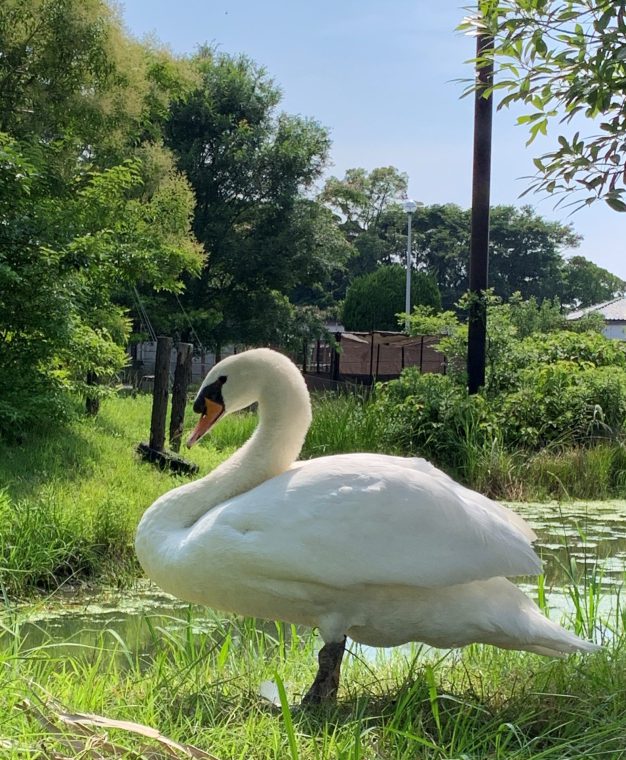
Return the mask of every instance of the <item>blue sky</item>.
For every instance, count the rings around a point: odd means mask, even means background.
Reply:
[[[119,5],[128,31],[137,37],[154,36],[178,54],[193,53],[199,44],[210,43],[227,53],[244,53],[264,67],[283,91],[282,109],[314,118],[330,130],[333,143],[329,173],[341,177],[347,168],[392,165],[409,174],[409,196],[426,204],[451,202],[470,207],[473,101],[459,98],[464,86],[455,80],[471,78],[471,67],[465,62],[473,55],[474,41],[454,31],[466,11],[451,0],[317,0],[311,3],[300,0],[126,0]],[[516,114],[502,110],[494,116],[492,203],[521,204],[530,202],[546,218],[572,223],[585,240],[576,251],[626,280],[626,215],[615,212],[599,202],[570,216],[568,210],[554,209],[554,199],[535,196],[518,197],[525,187],[523,177],[533,174],[532,156],[550,148],[557,132],[526,149],[527,131],[515,123]]]

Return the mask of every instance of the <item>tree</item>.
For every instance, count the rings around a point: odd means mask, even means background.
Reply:
[[[329,212],[315,201],[305,198],[303,193],[321,173],[330,146],[327,132],[313,120],[276,113],[281,94],[264,70],[246,58],[222,55],[205,48],[192,60],[199,79],[197,86],[173,106],[166,130],[167,145],[176,153],[179,168],[190,178],[197,200],[193,228],[208,257],[200,280],[190,284],[184,303],[195,314],[203,341],[217,347],[229,340],[254,343],[259,340],[258,320],[273,319],[274,310],[260,305],[294,292],[296,288],[311,288],[326,280],[334,269],[341,266],[350,252]],[[257,302],[260,310],[250,313],[250,303]]]
[[[161,134],[160,127],[167,113],[171,100],[179,96],[192,84],[193,72],[185,60],[175,60],[169,53],[155,45],[141,44],[128,37],[117,14],[105,0],[5,0],[0,6],[0,130],[11,134],[13,138],[33,144],[40,140],[53,141],[65,147],[58,159],[73,158],[86,165],[95,163],[101,167],[118,163],[146,140],[158,140]],[[58,165],[57,181],[64,177]]]
[[[604,302],[626,293],[626,282],[581,256],[573,256],[565,261],[563,268],[563,283],[561,296],[563,303],[575,307],[585,307]]]
[[[597,133],[585,138],[578,130],[573,136],[559,134],[556,149],[535,159],[538,176],[531,181],[529,189],[551,193],[579,192],[580,205],[589,204],[600,198],[615,210],[626,211],[625,189],[626,179],[626,101],[624,97],[624,80],[626,76],[626,3],[621,0],[486,0],[481,0],[479,16],[465,21],[461,28],[483,27],[495,37],[493,56],[496,68],[495,89],[505,91],[500,107],[518,103],[528,107],[528,112],[518,118],[518,123],[528,125],[531,143],[538,134],[547,134],[549,122],[560,117],[561,122],[578,124],[580,115],[593,120],[597,128]]]
[[[85,182],[80,174],[75,179],[77,190],[72,197],[51,196],[44,167],[55,159],[41,147],[38,153],[42,169],[23,155],[17,142],[0,133],[0,206],[4,222],[0,235],[0,383],[3,398],[0,408],[0,434],[18,422],[23,424],[37,417],[52,417],[64,414],[68,391],[93,396],[94,388],[86,384],[87,376],[109,378],[124,365],[128,325],[124,309],[115,304],[115,291],[122,286],[142,282],[158,288],[176,289],[181,287],[180,273],[198,271],[203,257],[189,231],[193,197],[185,180],[175,173],[148,200],[136,197],[140,184],[140,170],[136,160],[101,172],[91,172]]]
[[[374,168],[369,174],[364,168],[349,169],[342,180],[332,176],[327,180],[319,199],[339,214],[344,228],[347,232],[356,235],[377,226],[384,211],[389,205],[406,195],[408,180],[406,174],[399,172],[394,166]]]
[[[398,330],[399,319],[398,315],[403,311],[405,304],[405,271],[401,265],[380,266],[375,272],[355,278],[348,289],[343,307],[342,317],[345,327],[349,330],[365,331],[374,330]],[[425,305],[440,309],[441,301],[437,285],[432,277],[422,272],[413,272],[411,280],[411,300],[414,305]]]
[[[103,0],[8,0],[0,5],[0,192],[3,222],[0,238],[0,382],[3,400],[0,410],[0,434],[16,423],[64,414],[71,391],[94,397],[99,390],[86,382],[109,378],[124,364],[129,322],[119,300],[119,290],[142,283],[151,288],[180,289],[180,274],[198,272],[202,256],[189,231],[193,197],[187,181],[175,170],[169,153],[158,143],[163,112],[189,82],[187,63],[179,64],[165,52],[128,39],[116,15]]]
[[[580,240],[571,226],[545,220],[530,207],[496,206],[491,209],[490,270],[490,283],[498,296],[506,299],[518,290],[525,299],[535,296],[541,299],[561,295],[562,285],[563,250],[577,246]],[[451,308],[468,288],[470,212],[452,204],[419,207],[413,216],[414,246],[416,264],[419,269],[433,274],[440,289],[444,308]],[[391,207],[383,217],[382,233],[399,244],[407,216],[397,209]]]
[[[579,246],[581,238],[574,233],[571,226],[543,219],[529,206],[518,208],[511,206],[497,206],[492,209],[490,221],[490,241],[489,284],[500,298],[507,299],[516,292],[521,293],[522,298],[527,299],[534,296],[540,300],[561,295],[562,287],[563,250]]]
[[[334,282],[333,291],[337,300],[343,299],[349,284],[354,277],[374,271],[380,264],[392,264],[403,245],[406,250],[406,236],[398,238],[395,227],[392,234],[387,234],[389,213],[394,209],[401,212],[398,200],[406,195],[408,183],[406,174],[399,172],[394,166],[376,168],[369,172],[362,168],[347,169],[343,179],[332,177],[328,179],[318,199],[332,210],[347,242],[352,246],[352,255],[347,264],[345,271],[339,272]]]

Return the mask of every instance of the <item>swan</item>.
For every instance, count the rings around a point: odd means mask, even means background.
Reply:
[[[518,514],[461,485],[423,459],[364,453],[329,456],[296,462],[312,418],[309,395],[301,373],[289,359],[276,351],[260,347],[225,358],[208,372],[192,405],[201,418],[186,444],[192,447],[221,417],[258,402],[259,423],[250,440],[207,476],[166,492],[144,512],[136,533],[136,553],[145,573],[164,590],[181,599],[248,616],[280,620],[317,628],[324,643],[319,653],[317,675],[303,702],[316,703],[336,697],[346,636],[369,646],[388,647],[415,641],[449,649],[474,642],[556,656],[599,649],[545,618],[539,609],[508,577],[541,573],[541,563],[532,546],[535,534]]]

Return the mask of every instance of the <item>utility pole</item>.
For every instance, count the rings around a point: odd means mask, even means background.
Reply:
[[[493,36],[481,29],[477,37],[477,56],[474,122],[472,203],[469,278],[470,304],[468,326],[468,347],[467,364],[469,393],[474,395],[485,382],[486,336],[486,292],[488,285],[488,266],[492,129],[493,99],[491,93],[485,96],[485,92],[493,86],[493,61],[491,57],[484,63],[479,60],[493,49]]]

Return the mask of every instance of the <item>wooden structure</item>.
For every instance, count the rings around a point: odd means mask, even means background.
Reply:
[[[164,450],[167,407],[170,381],[169,360],[172,348],[172,338],[167,336],[158,336],[155,365],[153,399],[149,443],[140,443],[137,448],[142,457],[163,469],[169,469],[176,472],[197,473],[198,466],[182,458],[175,453]],[[179,361],[175,375],[172,416],[173,421],[170,427],[170,443],[173,437],[179,447],[182,434],[191,352],[191,344],[180,344],[177,353]],[[176,384],[176,373],[179,377]]]
[[[170,446],[176,453],[180,450],[184,421],[184,416],[187,398],[187,389],[191,376],[193,345],[189,343],[179,343],[177,347],[177,359],[172,392],[172,402],[169,435]]]
[[[404,333],[384,331],[336,333],[334,346],[330,341],[317,341],[313,346],[307,362],[307,371],[309,375],[335,382],[349,382],[370,385],[379,380],[384,381],[397,378],[405,367],[418,367],[420,372],[446,374],[446,357],[435,349],[439,341],[439,336],[409,336]]]

